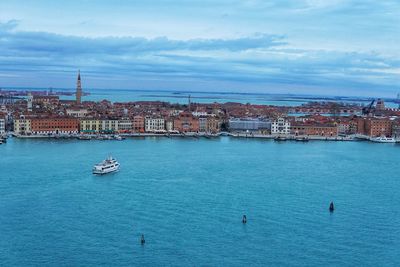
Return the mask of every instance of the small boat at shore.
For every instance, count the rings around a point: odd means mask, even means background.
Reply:
[[[91,140],[91,137],[87,135],[81,135],[83,136],[78,136],[77,139],[82,140]]]
[[[395,138],[391,137],[382,136],[380,137],[370,138],[370,141],[380,143],[395,143],[398,141]]]
[[[120,165],[117,160],[113,158],[110,156],[105,160],[98,164],[94,165],[93,170],[93,174],[99,174],[101,175],[109,173],[118,171],[120,166]]]
[[[115,140],[119,140],[119,141],[127,139],[123,136],[119,135],[115,135],[114,138]]]
[[[287,141],[287,138],[282,136],[278,136],[274,138],[274,141]]]
[[[295,138],[295,141],[302,142],[308,142],[309,140],[309,138],[307,137],[299,137]]]

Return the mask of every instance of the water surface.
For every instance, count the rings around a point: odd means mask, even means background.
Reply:
[[[210,140],[204,139],[158,138],[132,139],[121,141],[33,140],[10,139],[8,143],[0,146],[0,263],[4,266],[161,266],[241,266],[245,265],[266,266],[400,266],[400,240],[400,177],[398,169],[400,146],[389,144],[377,144],[362,142],[314,142],[302,143],[226,138]],[[91,174],[91,167],[109,154],[115,156],[121,163],[121,171],[107,176],[95,176]],[[335,202],[336,210],[332,215],[327,211],[330,200]],[[142,247],[139,241],[141,232],[145,234],[146,244]],[[248,224],[242,225],[241,219],[243,214],[247,214]]]

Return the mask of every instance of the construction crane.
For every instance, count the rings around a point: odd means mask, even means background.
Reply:
[[[374,107],[375,99],[371,101],[371,103],[367,106],[362,108],[362,114],[364,115],[368,115],[374,111],[375,109]]]

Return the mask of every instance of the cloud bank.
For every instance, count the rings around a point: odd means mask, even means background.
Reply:
[[[221,1],[225,11],[214,17],[219,12],[197,6],[199,10],[193,17],[200,14],[210,14],[209,20],[217,18],[224,22],[219,26],[209,26],[210,36],[199,31],[182,38],[159,35],[152,36],[128,34],[105,34],[97,36],[82,33],[53,32],[45,27],[27,28],[23,17],[0,22],[0,86],[74,87],[76,69],[81,69],[87,87],[141,89],[178,89],[211,91],[218,90],[247,92],[251,91],[264,92],[375,95],[394,96],[400,88],[400,57],[390,42],[400,38],[390,34],[400,29],[398,25],[391,24],[397,20],[388,14],[396,3],[390,1],[380,4],[368,1],[319,1],[315,0],[301,1],[269,1],[248,0],[235,3],[241,8],[227,8]],[[370,25],[365,21],[360,21],[358,15],[350,12],[351,8],[366,12],[366,7],[375,7],[371,14],[381,21],[381,33],[375,32],[370,36],[361,28]],[[232,25],[233,17],[238,21],[244,16],[242,25],[252,20],[247,16],[250,10],[254,17],[253,28],[246,25],[247,33],[238,25],[237,31],[230,29],[229,34],[215,34],[215,30]],[[299,30],[294,32],[295,26],[282,23],[269,28],[269,22],[279,20],[278,15],[292,15],[289,24],[302,18]],[[348,28],[361,29],[352,36],[347,33]],[[192,19],[188,19],[188,33],[194,28]],[[358,24],[343,26],[345,20],[354,21]],[[191,7],[183,6],[184,10],[192,10],[196,5],[196,0]],[[90,24],[97,20],[93,18],[82,24]],[[322,26],[314,23],[318,15]],[[179,18],[186,18],[181,14],[173,14]],[[379,37],[387,41],[383,42],[375,41]],[[390,19],[380,19],[385,14]]]

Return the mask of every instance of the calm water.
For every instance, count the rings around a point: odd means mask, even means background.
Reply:
[[[213,140],[148,138],[121,141],[11,140],[0,148],[0,262],[2,266],[130,266],[134,265],[165,266],[242,266],[246,265],[273,266],[400,266],[400,176],[399,172],[400,146],[388,144],[325,142],[296,143],[222,138]],[[101,177],[90,174],[92,165],[105,158],[110,153],[119,160],[122,167],[120,172]],[[332,215],[327,211],[330,200],[336,203],[336,210]],[[145,233],[146,244],[143,248],[139,243],[140,233]],[[242,214],[247,214],[248,225],[241,224]]]
[[[90,92],[89,96],[83,96],[83,100],[98,101],[106,99],[112,102],[147,101],[163,101],[173,103],[188,104],[188,95],[191,95],[191,101],[197,103],[211,103],[215,102],[224,103],[228,102],[247,103],[264,105],[285,106],[298,106],[312,101],[334,101],[342,103],[366,105],[370,104],[371,100],[367,97],[361,98],[331,98],[328,100],[326,97],[318,96],[287,94],[249,93],[238,93],[213,91],[209,92],[188,92],[165,90],[145,90],[111,89],[97,89],[83,88],[84,92]],[[398,108],[400,104],[392,100],[385,100],[385,107]],[[54,89],[54,92],[61,91],[74,93],[75,89],[70,88],[66,89]],[[70,100],[75,100],[75,95],[70,96],[61,96],[61,99]],[[30,88],[29,90],[48,91],[48,88]],[[27,90],[26,88],[7,88],[15,90]]]
[[[144,101],[164,101],[174,103],[187,104],[189,94],[190,94],[192,102],[201,103],[210,103],[217,102],[221,103],[232,102],[257,104],[283,106],[299,106],[310,101],[307,99],[301,99],[288,96],[263,94],[240,94],[217,92],[185,92],[167,91],[123,90],[114,89],[110,90],[102,89],[88,89],[90,96],[83,96],[85,100],[99,101],[106,99],[115,102]],[[75,99],[75,96],[63,96],[62,99]]]

